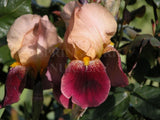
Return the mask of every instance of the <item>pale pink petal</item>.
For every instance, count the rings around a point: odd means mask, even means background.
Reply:
[[[99,105],[104,102],[108,95],[110,88],[110,81],[105,71],[105,67],[103,65],[100,60],[96,59],[97,60],[90,61],[89,65],[87,66],[84,65],[83,61],[77,60],[71,61],[68,66],[65,73],[62,78],[61,86],[61,90],[64,96],[72,100],[72,102],[82,107],[83,108],[91,107],[95,107]]]
[[[110,43],[110,39],[114,34],[116,31],[117,24],[114,18],[108,10],[100,5],[95,3],[90,3],[92,4],[85,4],[81,6],[83,7],[76,7],[74,11],[70,20],[69,25],[65,34],[65,42],[64,40],[66,47],[66,52],[70,59],[83,59],[83,57],[88,56],[92,58],[90,59],[93,59],[97,57],[101,57],[101,54],[102,56],[104,46],[108,45]]]
[[[23,41],[23,39],[25,35],[26,34],[30,31],[33,30],[33,29],[36,23],[37,24],[39,22],[40,16],[36,15],[26,14],[28,15],[24,15],[16,19],[14,23],[11,27],[7,35],[7,39],[9,48],[10,48],[12,57],[14,57],[17,51],[21,48],[21,44]]]
[[[77,8],[79,5],[77,1],[70,1],[70,2],[66,4],[63,8],[63,11],[61,12],[61,16],[63,19],[66,25],[66,28],[68,26],[71,16],[76,6]]]
[[[58,38],[56,31],[56,29],[50,21],[49,21],[47,16],[41,17],[37,15],[26,14],[28,15],[24,15],[18,18],[11,27],[9,32],[7,36],[8,45],[11,51],[12,57],[14,58],[23,65],[31,66],[33,68],[40,71],[41,69],[45,69],[46,65],[47,66],[50,56],[53,52],[58,44],[62,43],[63,42],[59,39]]]
[[[116,86],[123,87],[128,85],[128,79],[124,72],[123,71],[121,65],[121,61],[118,51],[112,47],[108,47],[107,50],[107,52],[103,55],[101,59],[103,64],[105,65],[106,69],[106,71],[111,81],[111,85],[114,86]]]
[[[57,49],[52,56],[49,63],[46,75],[51,82],[52,80],[53,86],[53,93],[56,100],[60,103],[66,108],[71,108],[72,106],[72,104],[68,98],[67,98],[62,94],[60,88],[61,90],[60,86],[61,88],[61,76],[62,78],[64,71],[65,73],[65,67],[67,60],[67,58],[63,50]]]
[[[25,86],[26,80],[26,72],[27,72],[25,67],[23,66],[17,66],[13,68],[12,67],[8,74],[5,86],[5,95],[3,100],[1,104],[0,103],[0,108],[3,107],[4,107],[11,104],[16,102],[19,101],[19,97],[21,94]]]

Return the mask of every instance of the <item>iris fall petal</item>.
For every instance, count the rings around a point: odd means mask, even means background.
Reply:
[[[82,107],[83,108],[91,107],[95,107],[101,104],[107,98],[110,88],[110,82],[109,78],[106,73],[105,68],[101,62],[100,60],[96,59],[97,60],[90,61],[88,66],[85,66],[82,60],[75,60],[70,63],[69,64],[62,78],[61,89],[63,95],[72,100],[72,102]]]
[[[41,75],[42,81],[42,86],[43,90],[50,89],[51,89],[53,85],[52,86],[52,82],[50,79],[49,80],[47,75],[43,75],[42,77]],[[32,76],[29,72],[27,75],[26,85],[25,88],[32,89],[34,88],[35,80],[33,76],[33,74]],[[30,70],[31,70],[31,69],[30,68]]]
[[[102,62],[106,67],[106,71],[111,81],[111,85],[114,86],[116,86],[123,87],[128,85],[128,79],[124,72],[123,71],[121,66],[121,62],[120,57],[118,52],[115,48],[111,47],[107,47],[106,52],[101,58]]]
[[[0,103],[0,107],[4,107],[13,103],[17,102],[19,100],[19,96],[20,96],[25,86],[26,80],[26,68],[22,66],[17,66],[13,68],[11,68],[11,70],[9,72],[7,77],[5,91],[6,91],[5,94],[4,98],[1,104]]]
[[[46,74],[47,78],[51,81],[53,82],[53,91],[55,99],[65,107],[67,108],[71,108],[72,106],[72,105],[71,101],[62,94],[60,88],[61,90],[61,76],[62,78],[64,71],[65,73],[65,65],[67,61],[67,58],[63,50],[57,49],[53,54],[50,60]]]

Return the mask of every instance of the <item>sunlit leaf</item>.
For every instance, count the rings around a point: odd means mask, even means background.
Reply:
[[[134,30],[134,29],[129,27],[125,27],[124,32],[129,38],[134,39],[138,34],[138,32]]]
[[[160,49],[160,41],[154,37],[153,36],[150,40],[150,44],[155,47],[159,47]]]
[[[11,25],[12,23],[13,25],[14,20],[21,15],[29,13],[31,13],[31,0],[1,0],[0,3],[0,38],[1,38],[6,35]]]
[[[160,7],[160,0],[153,0],[155,4],[156,4],[159,9]]]
[[[60,13],[61,9],[61,5],[63,6],[65,3],[59,0],[50,0],[52,1],[48,0],[44,1],[46,0],[41,0],[35,1],[37,0],[32,0],[32,8],[33,14],[38,14],[42,16],[47,15],[48,15],[48,16],[50,20],[50,21],[55,22],[59,20],[59,16],[58,16],[55,14],[52,13],[55,11],[59,11]],[[47,3],[48,2],[50,3]]]
[[[2,108],[1,110],[0,108],[0,119],[1,117],[2,116],[5,109],[6,108]]]
[[[160,82],[160,77],[146,77],[148,76],[144,77],[153,81]]]
[[[36,0],[37,2],[38,5],[45,7],[49,7],[51,3],[52,0],[44,0],[46,1],[42,0]],[[31,0],[34,1],[35,1],[35,0]]]
[[[158,0],[146,0],[147,3],[152,6],[156,6],[156,7],[160,8],[160,1]]]

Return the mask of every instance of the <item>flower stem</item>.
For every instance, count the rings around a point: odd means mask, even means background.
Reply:
[[[43,106],[43,91],[41,79],[40,75],[38,74],[34,85],[33,92],[33,99],[32,103],[33,101],[32,108],[33,106],[32,110],[33,108],[32,115],[33,120],[39,120],[40,114],[42,110]]]
[[[123,28],[124,18],[124,14],[126,13],[124,13],[128,4],[128,2],[125,2],[125,6],[124,6],[122,19],[120,23],[120,27],[118,32],[119,32],[120,35],[119,36],[117,32],[118,37],[117,35],[118,38],[117,41],[115,45],[115,48],[118,49],[119,47],[119,45],[122,39],[123,35]],[[119,25],[118,24],[118,26],[119,26]]]

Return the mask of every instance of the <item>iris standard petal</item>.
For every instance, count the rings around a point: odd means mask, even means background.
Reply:
[[[106,52],[106,53],[102,55],[101,60],[104,65],[105,65],[106,69],[106,71],[111,81],[111,85],[114,86],[124,87],[124,86],[128,85],[128,79],[124,72],[123,71],[121,65],[121,60],[118,52],[115,48],[111,47],[107,47]]]
[[[103,52],[104,47],[110,44],[110,39],[114,34],[116,32],[117,24],[114,18],[108,10],[100,5],[95,3],[90,3],[92,4],[85,4],[80,7],[77,7],[75,8],[70,20],[69,25],[65,34],[64,41],[65,46],[67,46],[65,49],[66,52],[70,59],[79,59],[81,60],[86,56],[90,57],[91,59],[100,58]]]
[[[1,104],[0,103],[0,108],[3,107],[4,107],[13,103],[17,102],[19,100],[19,96],[20,96],[25,86],[26,80],[26,72],[27,72],[25,67],[23,66],[19,66],[21,65],[17,66],[13,68],[12,67],[8,74],[6,82],[5,86],[6,84],[5,91],[5,95],[3,100]]]
[[[63,19],[65,23],[65,24],[67,28],[72,14],[76,6],[77,8],[79,6],[77,1],[70,1],[70,2],[66,4],[63,8],[63,11],[61,12],[61,16]]]
[[[103,65],[99,59],[97,59],[89,62],[89,65],[87,66],[84,65],[83,61],[77,60],[71,61],[68,66],[62,78],[61,86],[61,90],[64,96],[68,97],[67,98],[72,100],[72,102],[82,107],[83,108],[91,107],[95,107],[99,105],[103,102],[104,102],[108,95],[110,88],[110,82],[109,78],[106,73],[104,65]]]
[[[25,14],[27,15],[23,15],[16,19],[14,23],[11,27],[7,35],[7,40],[9,48],[10,48],[12,57],[22,64],[22,65],[31,66],[33,69],[34,67],[36,71],[41,71],[39,70],[44,69],[47,67],[50,56],[53,52],[55,50],[56,46],[63,42],[59,39],[57,34],[56,29],[52,23],[49,20],[47,16],[41,17],[37,15]]]

